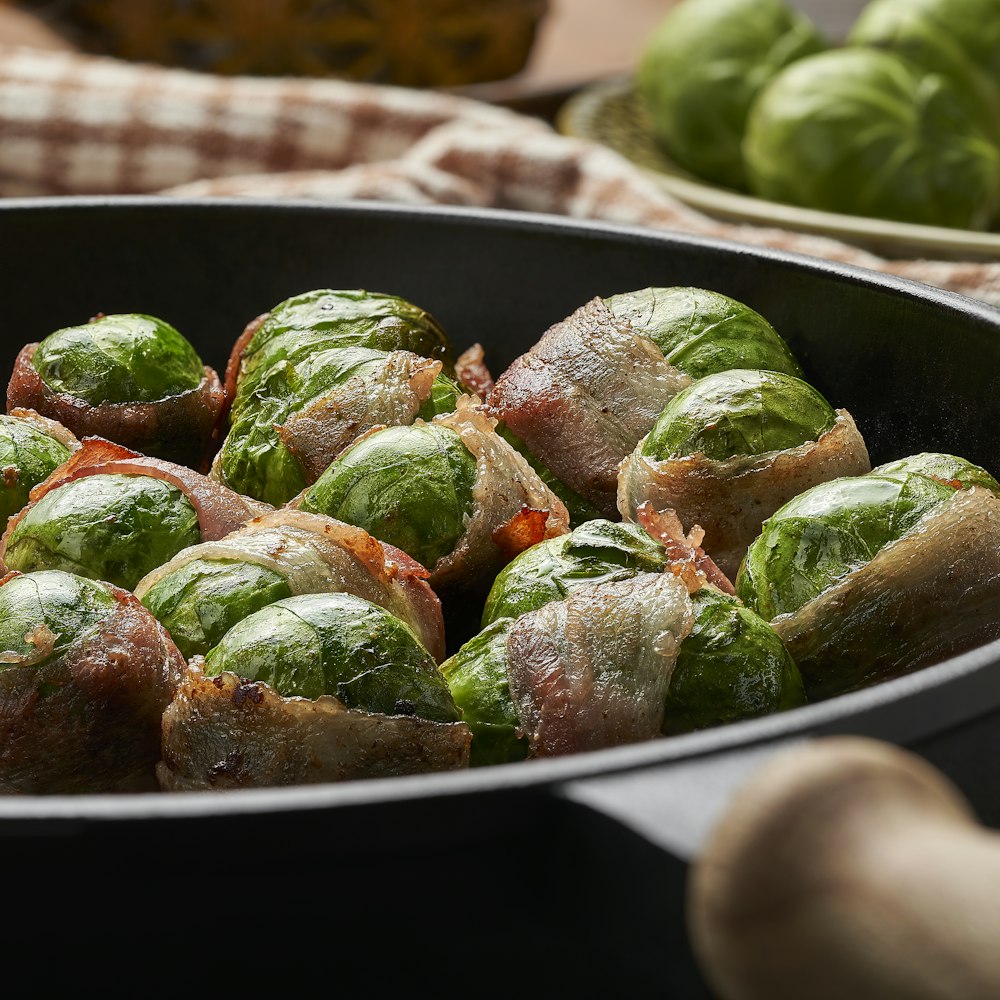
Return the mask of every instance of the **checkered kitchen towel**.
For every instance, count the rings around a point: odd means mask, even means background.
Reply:
[[[495,207],[651,226],[797,251],[882,270],[968,294],[1000,306],[1000,263],[884,259],[832,240],[773,229],[721,223],[674,201],[640,170],[602,147],[561,136],[539,120],[452,95],[319,79],[219,77],[69,53],[0,46],[0,196],[160,193],[185,197],[224,196],[324,199],[369,199],[406,203]]]

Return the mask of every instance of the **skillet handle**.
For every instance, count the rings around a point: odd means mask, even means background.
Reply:
[[[749,745],[735,744],[732,748],[645,768],[576,780],[555,787],[554,794],[610,818],[666,852],[680,862],[687,863],[699,853],[709,833],[725,812],[733,795],[755,771],[782,752],[809,742],[813,738],[807,735],[797,735]]]
[[[702,971],[722,1000],[759,1000],[788,997],[915,1000],[976,1000],[1000,995],[1000,836],[978,824],[967,801],[943,774],[918,756],[882,741],[853,737],[823,738],[772,759],[742,787],[689,872],[688,929]]]

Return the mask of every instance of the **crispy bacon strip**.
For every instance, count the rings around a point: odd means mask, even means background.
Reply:
[[[564,600],[552,602],[515,620],[507,639],[508,676],[512,695],[531,756],[555,756],[651,739],[661,733],[666,695],[680,645],[693,626],[694,612],[687,588],[678,576],[666,574],[641,574],[628,580],[575,587]]]
[[[469,452],[476,458],[477,468],[473,496],[473,512],[454,550],[432,567],[430,581],[435,590],[490,580],[510,559],[509,553],[515,530],[519,532],[521,541],[526,539],[520,528],[505,528],[527,508],[543,513],[542,539],[569,532],[569,515],[564,504],[542,481],[520,453],[495,432],[496,421],[486,413],[475,397],[462,396],[454,413],[436,417],[434,422],[458,433]],[[536,515],[527,515],[532,526],[530,537],[537,537],[540,522],[536,522]],[[499,527],[500,536],[493,537]]]
[[[107,403],[91,404],[70,394],[54,391],[47,386],[31,363],[38,345],[31,343],[22,348],[15,362],[7,393],[7,412],[16,408],[31,409],[64,425],[78,437],[97,436],[108,438],[144,454],[152,454],[206,471],[219,440],[219,429],[225,401],[225,391],[216,371],[205,365],[203,379],[197,388],[152,402]]]
[[[390,352],[383,366],[369,376],[350,378],[292,415],[278,430],[279,436],[298,461],[308,482],[315,482],[335,458],[361,435],[378,426],[411,424],[432,392],[434,381],[442,366],[440,361],[423,358],[408,351]]]
[[[237,385],[241,373],[243,357],[247,348],[253,337],[271,313],[267,312],[259,315],[248,323],[234,344],[227,362],[224,381],[225,402],[220,418],[220,425],[224,424],[228,417],[231,406],[236,393]]]
[[[550,329],[530,351],[519,358],[500,376],[486,402],[489,412],[505,422],[554,475],[592,503],[607,517],[616,517],[617,475],[619,464],[652,427],[665,404],[691,380],[668,363],[657,346],[610,312],[603,300],[596,298]]]
[[[413,716],[391,716],[348,709],[336,697],[324,696],[317,699],[284,698],[263,682],[246,682],[228,672],[212,678],[203,675],[201,658],[193,658],[175,698],[163,715],[163,758],[156,771],[163,791],[210,790],[304,784],[465,769],[468,765],[472,734],[465,723],[436,723]]]
[[[28,505],[10,518],[0,541],[0,563],[4,558],[8,540],[15,527],[39,499],[53,489],[73,480],[96,474],[148,475],[168,482],[186,495],[196,509],[203,541],[219,539],[252,518],[273,509],[268,505],[243,496],[189,468],[162,460],[147,457],[118,444],[99,437],[83,439],[80,448],[45,480],[32,489]]]

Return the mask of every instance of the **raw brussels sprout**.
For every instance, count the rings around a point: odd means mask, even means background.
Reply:
[[[668,362],[695,379],[730,369],[763,369],[803,377],[802,369],[784,340],[764,317],[739,301],[720,293],[700,288],[681,287],[650,287],[605,298],[608,308],[619,318],[627,319],[636,330],[657,344]]]
[[[680,166],[705,179],[740,190],[746,186],[740,146],[748,110],[759,91],[785,64],[824,49],[826,44],[809,20],[781,0],[684,0],[669,11],[644,49],[637,75],[638,90],[651,115],[655,136]]]
[[[974,486],[982,486],[1000,496],[1000,483],[983,468],[957,456],[943,453],[918,453],[880,466],[872,470],[872,474],[890,477],[912,473],[918,473],[958,485],[964,489]]]
[[[320,513],[363,528],[380,540],[396,546],[430,569],[456,547],[473,509],[473,489],[476,479],[476,461],[455,431],[435,424],[420,423],[408,426],[388,427],[370,434],[340,455],[314,485],[307,489],[298,504],[302,510]]]
[[[982,117],[983,124],[996,138],[1000,136],[1000,6],[996,0],[873,0],[864,7],[847,36],[847,44],[876,47],[895,52],[929,70],[949,76],[967,95]]]
[[[745,604],[767,620],[792,613],[855,570],[869,563],[882,548],[909,532],[926,513],[955,495],[954,488],[928,476],[913,473],[891,477],[872,474],[834,480],[811,488],[785,504],[764,523],[762,532],[750,546],[737,576],[736,591]]]
[[[820,393],[801,379],[778,372],[736,369],[704,377],[680,392],[669,402],[641,446],[641,454],[659,460],[702,453],[709,459],[721,461],[736,455],[754,455],[794,448],[808,441],[815,441],[835,424],[836,412]]]
[[[459,721],[459,714],[445,680],[433,658],[407,625],[375,604],[349,594],[329,593],[293,596],[270,605],[240,621],[205,658],[205,673],[213,677],[227,670],[245,679],[265,682],[284,697],[316,698],[332,694],[349,708],[390,715],[415,715],[436,722]]]
[[[486,600],[482,617],[482,627],[486,627],[502,618],[513,618],[539,608],[550,601],[562,599],[573,587],[584,584],[626,579],[642,572],[661,572],[667,564],[664,548],[636,524],[595,519],[582,524],[569,533],[538,543],[517,556],[497,575]]]
[[[0,517],[4,520],[21,510],[28,502],[30,490],[70,457],[70,448],[47,432],[38,424],[22,417],[0,414],[0,504]]]
[[[13,577],[0,586],[0,648],[6,655],[0,659],[0,671],[21,664],[41,666],[58,656],[109,618],[116,606],[116,600],[109,591],[96,582],[58,570],[47,570]],[[47,646],[42,637],[42,630],[53,645]]]
[[[176,486],[148,475],[98,474],[72,479],[48,491],[29,507],[8,536],[4,560],[7,567],[25,572],[48,569],[60,569],[94,579],[103,580],[129,590],[149,571],[165,562],[183,548],[201,540],[198,516],[193,504]]]
[[[512,618],[499,618],[471,639],[440,666],[454,699],[473,735],[470,754],[470,766],[481,766],[505,763],[524,759],[528,753],[528,740],[519,731],[520,724],[511,695],[507,670],[506,643]]]
[[[949,78],[922,68],[893,53],[875,49],[848,47],[809,57],[786,68],[759,94],[748,117],[743,149],[749,187],[759,197],[809,208],[911,223],[980,230],[988,227],[1000,203],[1000,150],[969,113],[967,104]]]
[[[105,403],[153,402],[198,388],[204,377],[203,363],[191,344],[171,325],[155,317],[139,314],[103,315],[83,325],[58,330],[41,341],[34,353],[32,365],[50,390],[69,394],[93,405]]]
[[[301,353],[261,368],[256,375],[241,381],[230,417],[230,427],[217,461],[223,483],[237,491],[278,506],[290,499],[307,486],[307,478],[300,462],[282,439],[280,428],[295,413],[338,386],[377,375],[390,356],[383,351],[357,346],[335,346],[316,351],[305,350],[300,343]],[[459,391],[452,379],[440,374],[435,379],[429,396],[417,415],[429,419],[438,412],[448,412],[454,409]]]
[[[197,654],[203,655],[218,644],[234,624],[274,602],[292,596],[292,591],[286,579],[274,570],[249,562],[225,559],[198,559],[184,565],[152,586],[142,597],[142,602],[168,631],[185,658],[189,659]]]
[[[737,600],[711,587],[703,587],[692,595],[696,616],[692,631],[682,642],[667,694],[663,730],[665,735],[678,734],[769,714],[800,706],[806,701],[802,676],[792,657],[777,634],[767,622]]]

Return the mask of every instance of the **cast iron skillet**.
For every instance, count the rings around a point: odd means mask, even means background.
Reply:
[[[910,676],[790,713],[686,736],[567,758],[443,775],[225,794],[15,798],[0,801],[0,841],[6,854],[4,951],[40,982],[130,971],[134,990],[217,977],[228,986],[291,988],[324,979],[323,990],[436,990],[493,996],[547,990],[557,995],[708,996],[687,951],[681,913],[685,864],[734,784],[777,745],[845,731],[896,741],[923,753],[956,781],[988,822],[1000,821],[1000,794],[993,779],[1000,746],[1000,642]],[[360,287],[403,295],[436,314],[458,349],[481,341],[495,375],[554,323],[590,298],[655,284],[709,286],[762,311],[788,340],[815,386],[854,415],[877,463],[921,450],[948,450],[1000,471],[1000,312],[969,299],[889,277],[809,258],[663,233],[501,212],[234,201],[183,202],[145,198],[0,202],[0,277],[5,371],[22,344],[101,311],[144,311],[168,319],[191,338],[209,363],[221,367],[242,325],[286,296],[316,287]]]

